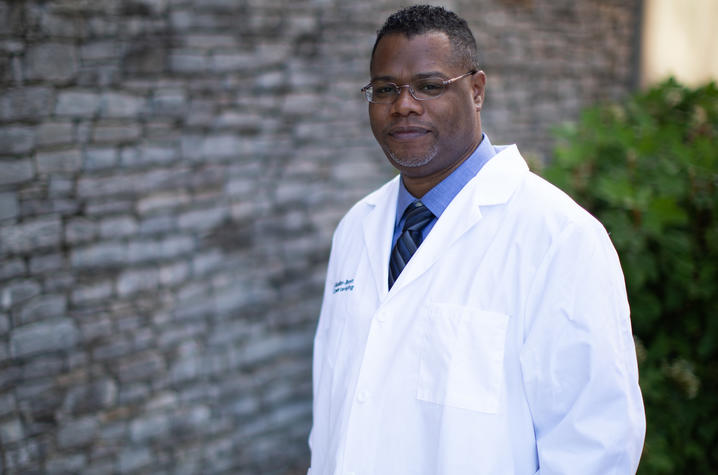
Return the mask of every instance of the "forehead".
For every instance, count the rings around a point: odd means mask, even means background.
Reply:
[[[417,74],[432,72],[439,72],[449,75],[453,69],[451,61],[452,57],[452,50],[450,40],[444,32],[433,31],[424,34],[408,37],[404,34],[396,33],[383,36],[377,45],[371,64],[370,71],[372,78],[380,77],[401,78],[411,77]]]

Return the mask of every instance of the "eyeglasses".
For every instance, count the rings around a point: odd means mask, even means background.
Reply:
[[[402,88],[407,87],[412,97],[419,101],[431,100],[439,97],[445,93],[449,85],[467,76],[475,74],[478,70],[472,70],[464,74],[447,80],[439,78],[428,78],[418,79],[408,84],[400,85],[387,81],[380,80],[380,81],[371,82],[362,88],[361,91],[370,103],[381,104],[392,104],[400,95]]]

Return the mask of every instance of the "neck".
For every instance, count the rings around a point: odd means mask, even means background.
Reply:
[[[480,143],[484,135],[480,135],[479,142],[471,148],[459,159],[454,162],[448,167],[437,171],[428,175],[414,176],[404,173],[401,174],[401,178],[407,190],[416,198],[421,198],[430,190],[456,170],[476,149]]]

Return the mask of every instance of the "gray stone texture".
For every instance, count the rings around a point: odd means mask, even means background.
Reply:
[[[308,463],[307,438],[311,421],[311,350],[333,227],[352,203],[394,175],[371,134],[359,89],[366,83],[373,34],[387,15],[405,1],[275,0],[0,0],[0,473],[304,474]],[[603,99],[621,99],[634,85],[639,1],[458,0],[444,3],[466,18],[474,29],[488,83],[481,123],[495,144],[516,143],[526,155],[539,161],[551,158],[551,126],[577,117],[581,106]]]

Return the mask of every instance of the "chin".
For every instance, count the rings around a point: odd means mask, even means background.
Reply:
[[[394,167],[402,171],[406,169],[409,170],[416,170],[430,164],[436,156],[438,151],[435,146],[431,148],[431,149],[422,153],[399,153],[389,150],[384,150],[387,157]]]

